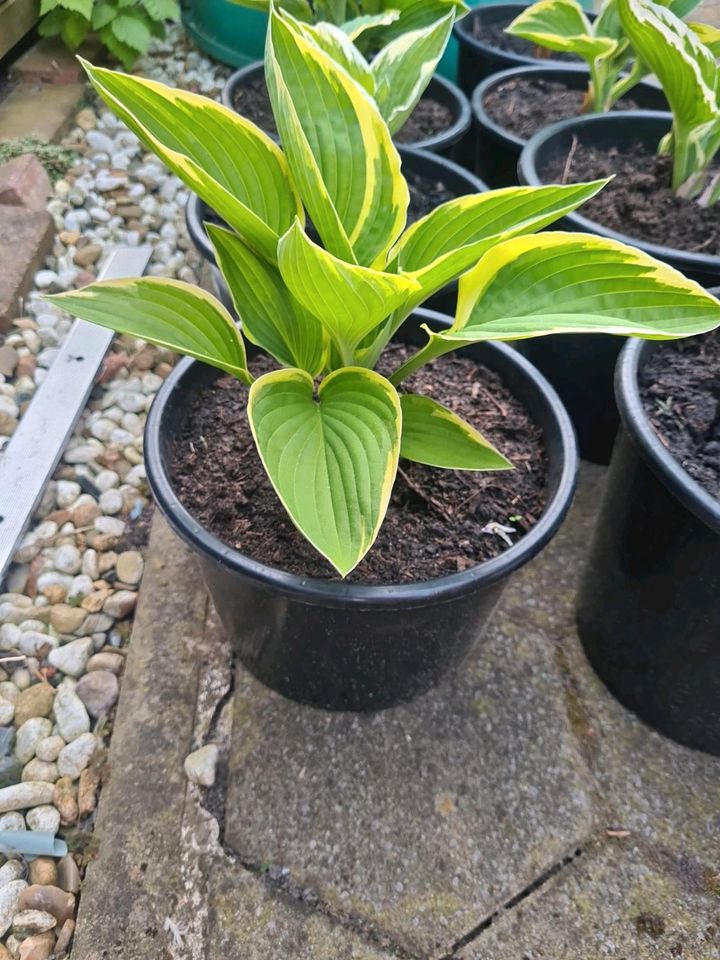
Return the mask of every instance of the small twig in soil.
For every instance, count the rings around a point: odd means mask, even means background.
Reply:
[[[422,499],[427,505],[431,507],[445,519],[450,521],[450,515],[443,507],[443,506],[430,495],[424,491],[422,487],[415,483],[402,468],[398,467],[398,473],[402,478],[408,487]]]
[[[700,244],[688,249],[692,252],[699,252],[705,249],[714,243],[717,237],[717,232],[713,233],[713,234]]]
[[[561,184],[566,184],[569,176],[571,167],[578,144],[578,137],[573,134],[571,146],[566,159],[561,180]]]

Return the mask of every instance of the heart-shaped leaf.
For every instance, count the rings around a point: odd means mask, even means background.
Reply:
[[[377,373],[363,368],[343,368],[329,375],[321,383],[315,399],[312,378],[302,370],[274,370],[255,381],[249,392],[248,415],[258,451],[276,492],[297,528],[344,577],[357,565],[373,543],[385,515],[398,464],[402,415],[398,395],[388,381]]]

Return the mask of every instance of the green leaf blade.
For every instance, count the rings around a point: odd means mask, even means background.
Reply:
[[[514,469],[512,464],[473,427],[445,406],[428,397],[415,394],[401,394],[400,398],[403,420],[400,455],[406,459],[439,468],[478,471]]]
[[[278,370],[260,377],[251,387],[248,406],[250,424],[261,459],[280,500],[298,529],[344,578],[356,566],[373,543],[385,515],[398,465],[402,413],[397,393],[387,380],[372,371],[349,367],[337,371],[323,380],[315,400],[312,377],[299,370]]]
[[[51,302],[80,318],[118,332],[131,335],[195,358],[225,371],[248,383],[252,380],[248,372],[243,340],[231,317],[220,303],[200,288],[176,280],[155,278],[99,281],[75,291],[45,297]]]

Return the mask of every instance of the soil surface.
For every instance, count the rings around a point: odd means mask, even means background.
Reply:
[[[582,215],[616,231],[644,241],[692,252],[720,255],[720,218],[717,207],[703,208],[696,201],[677,196],[671,189],[671,158],[650,153],[640,142],[604,150],[578,143],[567,154],[555,156],[539,174],[545,182],[579,182],[616,174],[615,178],[595,197],[581,207]]]
[[[573,89],[561,82],[517,77],[496,85],[484,98],[483,105],[489,116],[504,129],[526,140],[545,126],[586,112],[586,90]],[[620,99],[613,109],[618,110],[635,110],[640,108],[630,96]]]
[[[446,471],[402,460],[388,511],[375,545],[347,580],[357,583],[382,584],[417,582],[462,571],[503,552],[508,544],[487,524],[501,524],[515,529],[509,536],[514,543],[538,521],[546,502],[547,462],[540,429],[495,373],[465,357],[450,355],[431,363],[409,378],[402,386],[436,398],[475,425],[515,466],[516,470],[497,472]],[[188,402],[186,420],[170,458],[170,473],[179,497],[195,518],[222,540],[256,560],[293,574],[337,580],[337,574],[297,531],[281,505],[261,465],[246,418],[247,388],[234,378],[222,375]],[[385,354],[379,369],[389,372],[414,350],[395,344]],[[275,363],[263,356],[250,363],[256,375],[275,367]]]
[[[682,467],[716,499],[720,501],[720,334],[716,332],[679,341],[668,341],[659,346],[640,371],[639,382],[644,408],[656,433]]]
[[[395,135],[394,140],[399,143],[410,144],[423,140],[447,130],[455,120],[452,110],[432,97],[428,96],[421,99],[404,125]],[[276,136],[278,132],[273,114],[264,76],[259,76],[251,82],[247,82],[235,90],[233,96],[233,106],[239,114],[255,123],[265,131]]]
[[[514,36],[505,32],[511,21],[487,23],[476,17],[472,23],[472,36],[479,41],[498,50],[536,59],[572,62],[577,63],[581,62],[580,58],[574,55],[561,52],[552,51],[519,37]]]

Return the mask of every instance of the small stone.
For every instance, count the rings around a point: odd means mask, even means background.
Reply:
[[[89,637],[83,637],[52,650],[48,656],[48,663],[55,668],[72,677],[78,677],[83,673],[88,660],[93,652],[93,643]],[[85,611],[82,611],[84,620],[86,616]]]
[[[34,274],[34,283],[37,289],[42,290],[46,289],[57,282],[58,276],[56,272],[49,269],[41,269]]]
[[[62,509],[71,507],[80,495],[82,491],[80,484],[74,481],[62,480],[57,481],[56,498],[57,506]]]
[[[1,697],[0,698],[0,725],[7,726],[12,722],[15,712],[15,707],[13,703]]]
[[[66,686],[62,685],[57,690],[54,706],[54,710],[58,728],[60,734],[68,744],[90,730],[90,719],[85,706],[73,690]]]
[[[52,762],[56,761],[61,751],[65,745],[65,742],[61,736],[57,735],[53,735],[40,741],[36,747],[36,757],[40,760],[47,762]]]
[[[93,579],[86,574],[81,573],[73,578],[72,586],[69,592],[71,597],[76,598],[84,597],[90,594],[93,589]]]
[[[63,925],[55,945],[55,960],[65,960],[68,954],[73,937],[76,923],[72,920],[67,920]]]
[[[122,582],[133,585],[138,584],[142,577],[144,563],[142,555],[136,551],[125,551],[119,554],[116,567],[118,577]]]
[[[29,937],[22,942],[19,949],[19,960],[51,960],[54,952],[56,939],[54,934],[51,929],[50,931]]]
[[[80,816],[84,817],[88,816],[95,810],[97,801],[97,793],[100,782],[100,777],[98,771],[94,765],[87,767],[81,772],[78,789],[78,803]]]
[[[21,668],[14,671],[13,676],[13,682],[18,689],[21,690],[27,689],[31,684],[32,680],[29,670]]]
[[[102,255],[103,251],[103,245],[96,243],[91,243],[77,250],[73,258],[73,262],[80,267],[85,268],[96,263]]]
[[[13,785],[17,783],[21,780],[23,768],[23,764],[15,758],[6,756],[0,758],[0,788]]]
[[[42,761],[35,757],[27,763],[22,773],[21,779],[23,782],[30,781],[43,781],[53,783],[58,779],[59,774],[57,764],[53,762]]]
[[[124,665],[124,658],[121,654],[117,654],[109,651],[101,651],[90,658],[86,666],[86,670],[88,674],[97,671],[109,671],[117,675],[121,673]]]
[[[68,777],[72,780],[78,779],[81,773],[88,765],[97,747],[97,739],[94,734],[88,732],[80,735],[67,745],[60,753],[57,764],[61,776]]]
[[[51,803],[54,790],[53,785],[45,782],[23,782],[0,789],[0,812],[4,813],[12,811],[17,811]]]
[[[202,786],[209,787],[215,783],[215,774],[218,757],[218,747],[214,744],[208,744],[193,752],[186,757],[184,764],[185,773],[190,781]]]
[[[93,130],[97,125],[97,119],[93,111],[89,108],[84,108],[75,115],[75,123],[83,130],[87,132]]]
[[[79,817],[79,809],[76,795],[76,791],[72,780],[68,776],[64,776],[56,781],[53,802],[60,814],[61,823],[66,826],[72,825],[76,823]]]
[[[56,638],[47,634],[32,630],[23,632],[18,646],[21,652],[27,657],[36,657],[42,652],[43,657],[50,649],[58,646],[58,642]]]
[[[36,831],[56,834],[60,825],[60,814],[56,807],[50,804],[38,806],[27,812],[26,817],[27,826],[32,831]]]
[[[68,919],[73,918],[75,907],[75,896],[57,886],[51,885],[27,885],[20,895],[18,905],[21,910],[41,911],[49,914],[61,925]]]
[[[26,764],[34,757],[37,744],[43,739],[51,735],[52,729],[52,724],[49,720],[42,717],[33,717],[26,720],[18,729],[14,754],[21,763]]]
[[[21,861],[14,859],[7,861],[0,869],[0,888],[10,882],[20,879],[24,879],[25,870]]]
[[[76,632],[84,636],[91,636],[98,633],[103,633],[112,628],[114,622],[112,617],[104,613],[90,613],[86,618],[81,628]]]
[[[49,683],[38,683],[29,687],[18,695],[15,702],[15,722],[17,726],[22,726],[27,720],[37,717],[48,717],[52,709],[55,696],[55,690]]]
[[[12,346],[4,345],[0,347],[0,374],[8,378],[12,376],[17,365],[18,359],[18,353]]]
[[[117,677],[114,673],[102,670],[87,673],[79,679],[75,692],[85,705],[91,717],[96,719],[106,713],[116,703],[119,693],[119,686]]]
[[[97,552],[93,549],[87,549],[83,555],[82,568],[82,573],[90,577],[93,581],[99,578],[98,558]]]
[[[58,878],[57,883],[60,888],[65,891],[76,895],[80,891],[81,880],[79,870],[75,860],[71,854],[67,854],[58,862],[57,871]]]
[[[99,502],[99,506],[103,514],[108,515],[114,515],[121,512],[123,505],[123,497],[119,490],[115,488],[111,488],[100,495]]]
[[[101,554],[98,558],[99,575],[103,575],[114,569],[116,565],[118,555],[114,551],[110,550]]]
[[[51,605],[54,605],[65,601],[67,594],[67,589],[59,584],[51,584],[43,588],[41,592],[48,600]]]
[[[58,881],[58,868],[52,858],[48,857],[38,857],[29,862],[29,878],[30,884],[49,885],[55,885]]]
[[[28,884],[21,880],[17,880],[9,883],[0,889],[0,937],[4,936],[6,932],[10,929],[14,917],[18,911],[18,901],[21,894]]]
[[[81,529],[91,526],[93,522],[102,512],[100,506],[94,501],[84,503],[75,507],[72,511],[71,519],[76,528]]]
[[[78,607],[74,607],[64,603],[53,605],[50,615],[50,623],[57,632],[61,634],[67,634],[72,633],[80,627],[85,618],[85,611]]]
[[[98,533],[107,535],[113,537],[119,537],[124,533],[125,527],[125,522],[114,517],[103,516],[97,518],[94,522],[94,528]]]
[[[43,933],[53,929],[57,925],[57,921],[55,917],[45,911],[35,910],[22,910],[14,917],[12,926],[15,934],[21,938],[25,938],[37,934]]]
[[[56,570],[62,573],[73,575],[79,573],[81,568],[82,560],[80,552],[76,547],[70,544],[66,544],[56,549],[53,556],[53,564]]]
[[[136,592],[124,590],[119,590],[108,597],[103,606],[104,613],[117,619],[124,619],[134,610],[138,596]]]
[[[90,613],[98,613],[102,610],[104,603],[107,598],[111,594],[111,590],[98,590],[92,592],[81,601],[81,605],[82,609]]]

